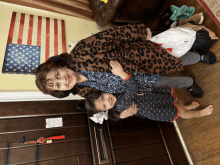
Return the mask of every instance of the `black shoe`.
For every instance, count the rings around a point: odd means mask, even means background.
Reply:
[[[215,55],[215,54],[208,50],[197,50],[199,53],[201,57],[200,58],[200,62],[202,62],[208,64],[215,64],[217,59]]]
[[[203,90],[201,88],[197,83],[193,82],[193,84],[189,87],[187,89],[191,95],[197,98],[202,98],[204,94]]]

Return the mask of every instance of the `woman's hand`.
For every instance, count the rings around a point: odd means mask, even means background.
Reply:
[[[119,76],[123,79],[126,79],[129,75],[125,72],[124,71],[120,63],[116,61],[111,60],[110,63],[110,64],[112,68],[112,70],[111,70],[114,75],[118,75]]]
[[[132,105],[127,109],[123,111],[120,115],[121,120],[122,119],[132,116],[137,113],[138,109],[137,106],[134,101],[133,101]]]
[[[148,28],[146,28],[147,32],[147,38],[146,39],[148,40],[152,38],[152,33],[150,29]]]

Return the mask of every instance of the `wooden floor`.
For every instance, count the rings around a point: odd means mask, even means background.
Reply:
[[[191,96],[186,89],[176,90],[175,92],[178,97],[180,102],[188,104],[195,100],[199,102],[201,106],[200,108],[203,108],[211,104],[214,106],[214,110],[213,115],[206,117],[185,120],[180,118],[177,119],[177,123],[182,134],[182,135],[194,164],[197,165],[220,165],[220,40],[218,40],[215,44],[210,50],[216,54],[218,61],[215,65],[207,65],[202,63],[198,63],[194,65],[185,67],[183,72],[177,74],[179,75],[192,76],[197,83],[201,86],[204,91],[205,95],[202,99],[196,99]],[[220,38],[220,29],[208,14],[199,3],[197,0],[167,0],[163,8],[167,8],[171,5],[175,5],[179,7],[183,5],[194,6],[196,9],[195,13],[202,12],[204,13],[205,19],[203,25],[215,32],[218,37]]]

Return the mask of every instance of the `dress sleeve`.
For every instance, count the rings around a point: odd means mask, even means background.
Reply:
[[[121,112],[129,108],[134,100],[134,99],[137,94],[138,85],[136,81],[135,80],[133,75],[131,75],[129,79],[126,79],[125,83],[127,88],[125,93],[120,97],[119,97],[115,106],[115,108]]]

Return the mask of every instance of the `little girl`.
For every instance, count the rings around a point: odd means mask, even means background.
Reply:
[[[122,67],[118,62],[114,61],[109,61],[112,68],[112,73],[119,76],[124,80],[127,87],[127,91],[123,94],[119,95],[115,94],[100,92],[102,91],[93,92],[87,95],[85,103],[86,109],[89,111],[90,115],[93,114],[104,111],[108,111],[109,115],[109,119],[118,120],[116,119],[125,118],[128,110],[124,110],[129,108],[133,101],[137,104],[139,110],[137,111],[136,115],[148,118],[154,120],[159,121],[172,122],[176,120],[179,116],[186,119],[196,117],[200,117],[204,116],[211,115],[213,111],[213,106],[211,105],[202,110],[198,111],[191,111],[199,106],[199,102],[193,102],[187,106],[177,105],[176,102],[177,98],[173,94],[173,88],[168,87],[166,88],[156,88],[151,91],[138,91],[138,84],[132,75],[125,72]]]

